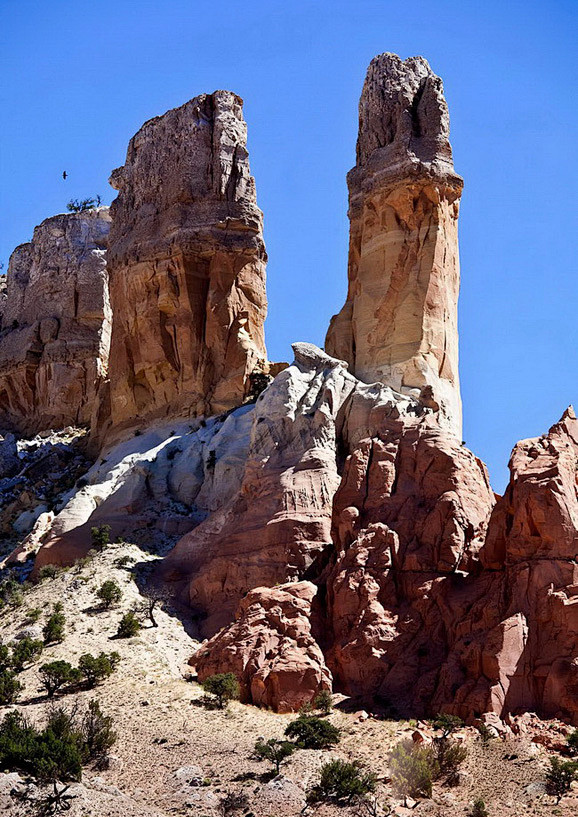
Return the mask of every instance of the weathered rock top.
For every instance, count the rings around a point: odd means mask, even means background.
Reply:
[[[250,171],[246,146],[247,128],[242,111],[243,100],[231,91],[220,90],[210,94],[200,94],[182,105],[146,122],[129,142],[125,165],[112,172],[110,183],[120,193],[112,205],[113,223],[110,245],[110,264],[165,256],[176,246],[181,250],[197,250],[199,243],[212,243],[222,248],[224,241],[232,249],[255,244],[265,258],[265,250],[261,235],[262,213],[256,205],[255,183]]]
[[[378,171],[381,180],[386,176],[399,177],[423,175],[450,179],[461,188],[462,180],[454,171],[451,145],[449,141],[449,115],[441,78],[435,75],[425,58],[418,56],[403,60],[395,54],[385,53],[375,57],[369,65],[359,104],[359,131],[356,150],[357,170]]]

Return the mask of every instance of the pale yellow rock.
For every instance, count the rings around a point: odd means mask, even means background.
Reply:
[[[356,167],[348,174],[350,234],[347,301],[339,314],[332,319],[326,342],[327,352],[348,362],[353,375],[366,382],[380,381],[399,391],[421,397],[423,404],[438,411],[439,424],[461,438],[461,401],[459,388],[457,312],[459,277],[457,222],[462,179],[454,173],[449,136],[449,118],[440,78],[434,75],[425,59],[418,57],[403,61],[394,54],[376,56],[369,67],[360,102]]]

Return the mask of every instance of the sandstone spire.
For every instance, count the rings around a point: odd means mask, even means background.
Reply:
[[[111,183],[120,193],[112,205],[113,222],[109,245],[110,292],[114,319],[111,350],[110,393],[113,433],[163,417],[215,413],[241,404],[245,395],[250,374],[267,368],[263,326],[266,313],[265,271],[266,255],[262,234],[262,212],[257,208],[254,180],[250,174],[241,98],[226,90],[198,96],[183,105],[145,123],[129,144],[125,165],[112,173]]]
[[[106,373],[110,336],[110,316],[105,250],[110,221],[107,207],[82,212],[56,215],[43,221],[34,231],[33,240],[16,248],[12,254],[6,279],[6,296],[0,316],[0,428],[32,433],[51,428],[61,428],[67,425],[87,425],[90,420],[97,389]]]
[[[388,52],[373,59],[369,67],[360,101],[356,167],[348,173],[350,233],[347,301],[339,314],[332,319],[326,342],[327,353],[348,361],[355,376],[366,382],[381,381],[402,392],[419,393],[426,404],[439,409],[439,423],[461,437],[461,405],[458,374],[457,302],[459,289],[459,271],[457,226],[459,199],[464,182],[454,172],[449,135],[449,116],[441,82],[422,56],[404,60]]]

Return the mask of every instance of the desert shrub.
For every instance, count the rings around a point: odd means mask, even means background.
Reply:
[[[350,802],[355,798],[361,797],[376,790],[376,775],[364,768],[362,764],[357,761],[351,762],[340,760],[334,760],[326,763],[321,767],[320,783],[308,791],[307,800],[311,803],[326,800],[332,800]]]
[[[567,737],[567,741],[568,747],[572,755],[578,754],[578,727]]]
[[[62,570],[56,565],[48,564],[50,565],[45,565],[38,570],[37,579],[39,583],[47,579],[53,579],[57,577]]]
[[[22,586],[17,580],[12,577],[8,577],[0,583],[0,609],[6,606],[12,608],[19,607],[23,602]]]
[[[67,204],[67,209],[69,212],[78,213],[97,208],[101,203],[101,198],[99,194],[97,196],[84,199],[71,199]]]
[[[455,715],[445,714],[438,714],[434,719],[432,724],[434,729],[441,730],[444,738],[448,737],[457,729],[463,726],[464,724],[463,720],[459,717]]]
[[[106,580],[98,589],[96,595],[100,600],[103,607],[107,609],[114,605],[119,603],[122,597],[122,589],[115,580]]]
[[[87,710],[83,718],[81,731],[84,743],[84,755],[87,760],[96,761],[102,761],[117,740],[117,735],[113,728],[113,717],[103,715],[98,701],[94,699],[89,701]]]
[[[340,733],[339,729],[329,722],[314,716],[301,715],[298,719],[290,723],[285,730],[285,735],[295,740],[296,745],[300,748],[309,749],[326,749],[338,743],[340,739]]]
[[[390,765],[392,776],[392,783],[395,790],[402,795],[408,795],[412,797],[430,797],[432,790],[432,782],[439,774],[439,767],[434,748],[415,745],[410,739],[400,742],[393,750],[390,757]]]
[[[259,739],[256,743],[254,749],[254,754],[258,759],[269,761],[274,767],[276,774],[279,774],[281,764],[294,753],[296,748],[294,744],[290,742],[272,738],[266,741]]]
[[[0,643],[0,671],[1,671],[11,668],[11,656],[9,647],[5,643]]]
[[[322,690],[317,695],[314,700],[314,705],[317,710],[321,712],[325,715],[329,715],[332,710],[332,697],[331,693],[327,690]]]
[[[92,546],[98,550],[101,550],[110,543],[110,533],[111,529],[110,525],[104,524],[105,525],[96,526],[91,528],[91,540]]]
[[[40,608],[32,608],[27,610],[25,620],[26,624],[34,624],[38,622],[41,616],[42,612]]]
[[[12,649],[11,662],[12,666],[16,672],[21,672],[24,668],[26,664],[34,662],[42,653],[44,645],[42,641],[25,636],[24,638],[12,644]]]
[[[65,628],[66,619],[62,610],[62,605],[58,603],[54,605],[52,614],[50,615],[43,628],[43,632],[44,644],[58,643],[64,640]]]
[[[128,611],[122,618],[119,624],[116,634],[118,638],[127,638],[135,636],[141,628],[141,624],[133,611]]]
[[[570,789],[572,782],[578,778],[578,762],[574,761],[562,761],[559,757],[550,758],[551,767],[546,774],[546,789],[547,793],[557,798],[559,803],[563,795],[567,793]]]
[[[434,740],[433,746],[440,773],[448,776],[449,781],[455,780],[460,766],[467,756],[467,751],[466,747],[445,737]]]
[[[486,808],[485,802],[482,798],[478,798],[474,800],[470,813],[469,817],[489,817],[489,814]]]
[[[481,722],[477,727],[483,747],[486,748],[489,744],[489,743],[493,736],[492,733],[485,723]]]
[[[87,653],[80,656],[78,669],[89,687],[93,687],[110,676],[116,668],[120,660],[120,656],[116,651],[108,655],[102,651],[97,657]]]
[[[48,697],[53,697],[58,691],[67,686],[73,685],[79,682],[82,676],[80,670],[74,668],[67,662],[63,660],[58,660],[41,665],[39,672],[43,686],[46,690]]]
[[[14,703],[23,688],[23,686],[16,676],[16,674],[10,670],[6,669],[0,670],[0,704],[5,705]]]
[[[222,709],[227,705],[230,700],[238,699],[240,694],[240,688],[236,676],[232,673],[221,673],[207,677],[201,684],[202,688],[207,694],[212,695],[218,708]]]
[[[220,812],[224,817],[228,817],[231,815],[242,813],[247,815],[247,817],[251,814],[249,801],[247,795],[242,792],[228,792],[225,796],[220,799],[219,808]]]

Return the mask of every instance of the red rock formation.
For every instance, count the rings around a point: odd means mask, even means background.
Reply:
[[[35,229],[32,242],[19,246],[11,256],[7,277],[7,294],[2,313],[0,337],[0,428],[10,428],[33,434],[41,430],[62,428],[68,425],[87,425],[90,421],[97,390],[106,373],[110,335],[110,315],[105,250],[110,221],[107,207],[83,212],[58,215],[47,219]]]
[[[311,607],[318,589],[312,583],[303,581],[270,588],[255,588],[240,602],[235,622],[215,636],[195,653],[189,662],[196,667],[200,681],[211,675],[222,672],[234,672],[241,684],[241,699],[245,702],[274,709],[279,712],[295,711],[305,704],[311,703],[321,690],[331,690],[331,675],[327,668],[321,651],[311,633]]]
[[[180,107],[145,123],[129,144],[125,166],[114,171],[110,182],[120,193],[111,206],[113,221],[108,249],[113,316],[110,379],[110,411],[113,437],[128,427],[142,427],[158,418],[216,413],[240,405],[248,391],[250,373],[267,370],[263,328],[266,312],[265,275],[266,254],[262,236],[262,214],[256,203],[254,179],[250,175],[241,99],[229,91],[218,91],[211,95],[200,95]],[[100,424],[107,409],[101,409]]]
[[[439,423],[461,439],[461,408],[458,368],[457,302],[459,287],[457,220],[463,180],[454,172],[449,135],[449,118],[441,81],[421,56],[403,61],[393,54],[381,54],[370,63],[359,105],[359,130],[356,167],[348,173],[350,232],[347,301],[339,314],[332,319],[325,346],[330,354],[347,361],[353,374],[364,382],[380,381],[403,393],[421,394],[426,404],[437,408]]]

